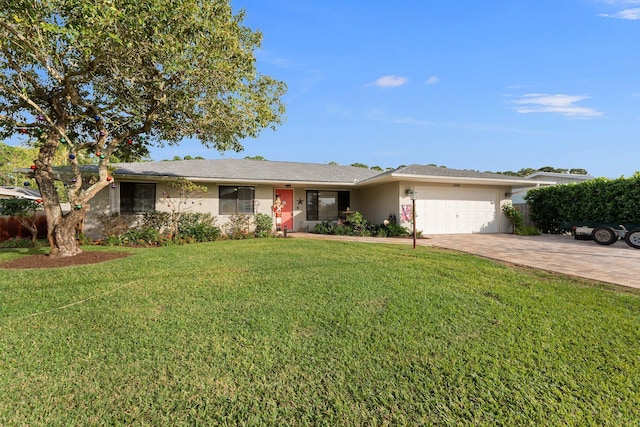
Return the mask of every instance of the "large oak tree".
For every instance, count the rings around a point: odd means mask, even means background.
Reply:
[[[75,240],[74,228],[84,217],[92,197],[109,184],[109,157],[124,148],[143,150],[151,145],[175,144],[190,136],[215,149],[240,151],[242,138],[256,137],[262,129],[279,125],[285,108],[280,99],[285,91],[285,84],[257,72],[254,52],[261,44],[261,34],[243,25],[244,12],[234,13],[227,0],[0,0],[0,136],[7,138],[17,134],[29,137],[38,150],[33,173],[40,189],[47,218],[51,256],[73,256],[81,251]],[[59,151],[68,152],[69,175],[65,177],[72,211],[64,215],[54,184],[53,160]],[[88,153],[98,158],[98,172],[89,178],[83,174],[78,159]]]

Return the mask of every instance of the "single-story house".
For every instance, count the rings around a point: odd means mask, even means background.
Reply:
[[[587,174],[577,174],[561,173],[537,171],[523,178],[530,181],[546,181],[555,184],[560,184],[579,183],[594,179],[596,178]],[[526,204],[524,198],[531,186],[525,186],[521,188],[514,188],[512,199],[514,205]]]
[[[179,177],[184,177],[197,184],[208,187],[208,191],[190,200],[187,208],[192,211],[208,212],[216,217],[219,225],[224,225],[232,215],[261,213],[271,215],[275,224],[274,205],[277,196],[282,203],[281,224],[290,231],[311,231],[319,222],[340,220],[348,211],[359,211],[368,222],[379,224],[390,218],[412,230],[412,210],[415,198],[416,229],[424,234],[477,233],[511,233],[511,226],[501,209],[504,204],[511,203],[512,189],[552,184],[544,181],[527,180],[506,175],[415,164],[385,171],[340,165],[240,159],[216,159],[113,164],[113,182],[93,199],[84,226],[84,233],[93,237],[98,233],[95,215],[104,213],[134,215],[147,211],[169,211],[165,194],[175,197],[175,191],[166,184]]]
[[[0,241],[4,241],[18,237],[31,237],[31,232],[15,217],[0,215]],[[41,195],[38,191],[28,187],[4,186],[0,186],[0,199],[25,199],[37,201],[41,199]],[[46,222],[44,212],[39,211],[35,213],[36,217],[34,221],[39,230],[39,237],[46,237]]]
[[[4,186],[0,186],[0,199],[6,199],[21,198],[33,200],[37,200],[41,199],[40,193],[36,190],[31,189],[26,187]]]

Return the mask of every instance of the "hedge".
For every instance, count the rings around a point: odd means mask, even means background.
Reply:
[[[600,178],[580,183],[565,184],[531,189],[525,197],[530,209],[530,218],[541,231],[555,233],[567,228],[567,224],[579,222],[590,222],[624,224],[640,224],[640,172],[636,172],[632,177],[614,179]]]

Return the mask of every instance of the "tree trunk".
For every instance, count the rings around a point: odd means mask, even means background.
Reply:
[[[54,157],[57,146],[55,142],[48,140],[46,144],[40,149],[39,157],[36,161],[35,177],[43,200],[43,205],[47,223],[47,236],[50,248],[49,257],[65,257],[74,256],[82,252],[76,239],[75,233],[77,224],[84,220],[85,208],[70,211],[67,215],[63,215],[59,196],[54,184],[54,175],[52,165],[52,160]]]
[[[65,215],[62,214],[62,210],[59,203],[54,203],[49,200],[49,203],[44,202],[44,209],[47,221],[47,235],[50,248],[49,257],[65,257],[77,255],[83,251],[79,246],[76,237],[76,231],[77,225],[83,221],[85,213],[84,209],[74,210]],[[40,186],[42,194],[44,192],[42,186]],[[48,197],[42,199],[46,201]]]
[[[77,225],[81,222],[84,217],[84,211],[73,211],[61,218],[57,225],[53,229],[52,237],[53,243],[50,248],[49,256],[57,258],[74,256],[83,252],[76,238],[76,233]]]
[[[32,240],[32,244],[35,248],[37,240],[38,230],[38,229],[36,221],[36,217],[34,216],[33,222],[28,223],[25,228],[28,228],[32,235],[31,242]]]
[[[30,217],[23,217],[19,216],[15,218],[19,223],[31,233],[32,237],[31,236],[32,245],[35,246],[37,241],[38,230],[37,223],[37,218],[35,214]]]

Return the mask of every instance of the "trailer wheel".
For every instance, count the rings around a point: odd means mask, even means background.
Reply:
[[[636,229],[634,229],[628,232],[625,236],[625,242],[630,246],[636,249],[640,249],[640,228]]]
[[[597,243],[601,245],[610,245],[614,243],[618,240],[618,236],[616,232],[612,227],[605,226],[601,226],[595,228],[592,233],[593,240]]]

